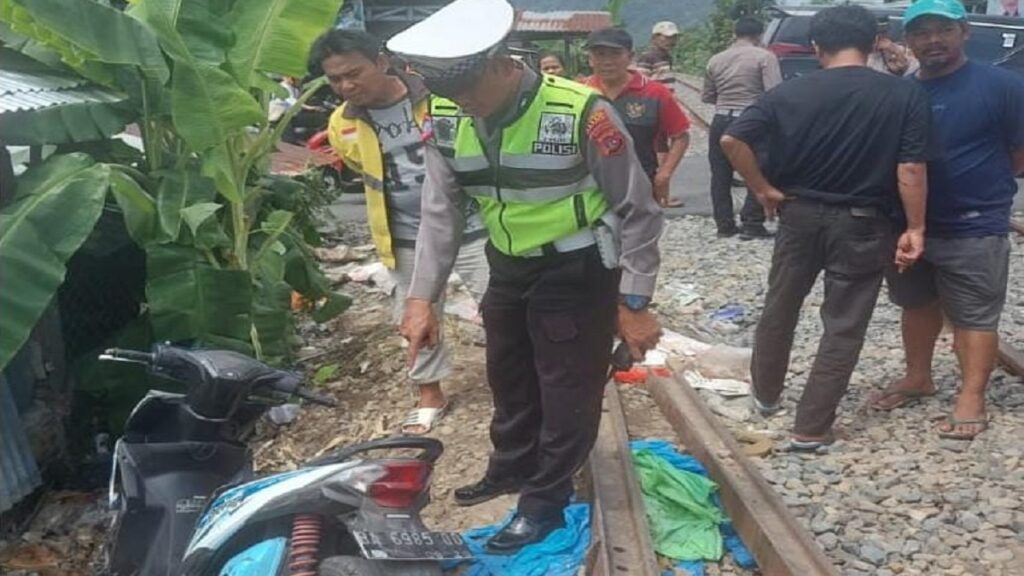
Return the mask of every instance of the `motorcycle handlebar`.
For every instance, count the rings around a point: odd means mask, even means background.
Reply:
[[[119,361],[145,364],[150,366],[155,359],[155,355],[151,353],[117,348],[106,349],[99,357],[100,360]]]
[[[253,383],[257,386],[264,385],[274,390],[299,397],[313,403],[326,406],[333,407],[337,405],[336,400],[329,396],[310,391],[302,387],[303,380],[298,373],[280,370],[275,370],[270,373],[262,375]],[[106,350],[99,356],[100,360],[115,361],[143,364],[153,367],[157,359],[157,354],[126,349],[112,348]],[[175,348],[168,348],[169,351]]]

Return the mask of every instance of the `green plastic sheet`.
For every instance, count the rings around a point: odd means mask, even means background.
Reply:
[[[712,500],[718,485],[701,475],[677,469],[651,451],[644,449],[633,453],[633,461],[642,490],[647,515],[656,551],[663,556],[679,560],[698,560],[719,561],[723,554],[723,540],[718,525],[724,521],[722,513]]]

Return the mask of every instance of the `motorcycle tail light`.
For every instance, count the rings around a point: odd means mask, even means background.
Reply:
[[[428,489],[431,473],[431,467],[429,463],[418,460],[392,460],[374,462],[385,472],[370,484],[366,493],[378,506],[389,508],[407,508],[412,506],[420,495]]]

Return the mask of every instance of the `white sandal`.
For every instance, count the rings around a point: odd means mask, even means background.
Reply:
[[[441,408],[415,408],[408,413],[407,418],[401,423],[401,433],[408,435],[422,435],[431,432],[435,424],[446,414],[449,405],[447,401]],[[422,431],[413,432],[409,430],[416,427],[422,427]]]

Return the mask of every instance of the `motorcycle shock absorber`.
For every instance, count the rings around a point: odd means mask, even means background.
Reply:
[[[322,517],[315,514],[299,514],[294,517],[293,521],[288,560],[289,576],[316,576],[317,572],[318,558],[322,527]]]

